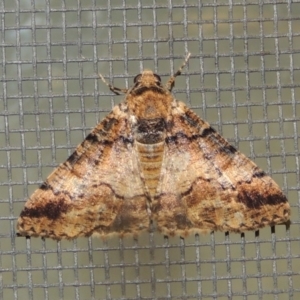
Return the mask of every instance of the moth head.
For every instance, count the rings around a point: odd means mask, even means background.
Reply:
[[[155,85],[156,86],[161,86],[161,80],[160,76],[154,73],[150,70],[144,70],[142,73],[135,76],[134,81],[134,85],[137,86],[151,86]]]

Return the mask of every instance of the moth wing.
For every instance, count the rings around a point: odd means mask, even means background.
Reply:
[[[152,209],[158,227],[164,234],[169,235],[179,234],[184,236],[192,232],[208,232],[217,230],[239,232],[250,230],[255,230],[268,225],[272,225],[289,222],[290,208],[286,198],[277,184],[249,159],[238,151],[204,121],[182,103],[178,102],[172,110],[172,119],[170,128],[167,134],[160,184]]]
[[[89,236],[93,234],[104,236],[114,233],[121,235],[130,233],[135,235],[139,231],[149,227],[149,217],[147,213],[147,208],[145,194],[137,163],[130,126],[127,121],[127,115],[117,105],[110,114],[100,123],[94,129],[78,147],[68,160],[60,165],[33,194],[27,201],[17,223],[18,236],[38,236],[58,239],[65,238],[70,239],[80,236]]]

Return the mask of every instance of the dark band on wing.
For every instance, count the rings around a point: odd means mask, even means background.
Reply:
[[[261,178],[267,176],[265,172],[257,167],[254,171],[252,176],[255,178]]]
[[[231,155],[236,153],[238,150],[223,139],[219,140],[219,135],[216,134],[215,130],[211,130],[213,131],[209,131],[212,133],[210,137],[215,146],[219,146],[216,150],[220,153],[220,152]],[[186,134],[182,132],[177,132],[176,134],[171,136],[167,136],[165,139],[166,144],[169,144],[176,143],[180,142],[180,139],[185,139],[189,141],[190,142],[203,138],[203,134],[194,134],[189,136]]]
[[[103,125],[103,129],[108,132],[109,131],[113,128],[112,127],[118,123],[118,120],[116,118],[112,117],[111,118],[107,118],[103,120],[102,125]]]
[[[53,202],[47,202],[44,206],[40,205],[35,207],[29,208],[25,207],[23,211],[21,212],[20,217],[38,218],[42,217],[46,217],[49,219],[54,220],[58,219],[61,215],[62,213],[66,213],[69,209],[69,205],[67,204],[66,203],[64,199],[60,199],[60,200]]]
[[[237,197],[238,201],[244,204],[248,207],[252,209],[258,209],[262,206],[267,205],[277,205],[281,203],[285,203],[287,202],[287,198],[279,191],[275,194],[266,194],[268,193],[261,194],[260,192],[253,189],[240,189],[240,190]]]
[[[68,198],[75,203],[76,200],[80,199],[85,195],[81,194],[75,196],[71,195],[68,191],[58,191],[54,192],[54,190],[52,186],[45,182],[40,186],[44,190],[52,190],[55,197],[59,201],[48,201],[45,205],[41,205],[34,207],[29,208],[25,207],[21,213],[20,217],[24,217],[35,218],[45,217],[51,220],[55,220],[59,218],[62,214],[67,212],[67,211],[72,209],[72,205],[69,204],[71,203],[65,199]],[[93,184],[91,188],[99,189],[99,187],[104,185],[109,188],[117,199],[124,201],[125,197],[121,195],[117,194],[110,184],[105,183]],[[146,196],[143,194],[141,195],[136,195],[137,198]]]
[[[69,157],[65,163],[65,164],[67,163],[71,165],[69,166],[72,166],[77,162],[80,157],[80,156],[76,150],[69,156]]]

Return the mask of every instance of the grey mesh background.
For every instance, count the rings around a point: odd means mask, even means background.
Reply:
[[[300,93],[300,3],[288,1],[217,1],[96,0],[74,1],[69,0],[23,1],[2,0],[0,4],[0,98],[0,283],[0,299],[277,299],[300,299],[299,137]],[[114,96],[96,75],[100,72],[117,87],[127,87],[131,85],[133,77],[145,68],[151,68],[161,75],[164,81],[179,67],[188,51],[192,53],[190,61],[177,81],[174,91],[176,98],[183,100],[230,141],[274,178],[283,189],[292,207],[292,224],[288,230],[284,225],[243,234],[226,234],[218,232],[206,235],[168,238],[155,231],[142,233],[138,238],[110,238],[106,240],[87,238],[59,242],[35,238],[27,239],[14,236],[16,220],[27,198],[59,163],[63,162],[86,135],[124,96]]]

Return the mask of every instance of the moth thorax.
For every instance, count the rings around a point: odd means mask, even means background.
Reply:
[[[139,156],[139,161],[140,169],[145,186],[146,191],[152,199],[156,194],[158,185],[160,178],[164,149],[164,142],[160,142],[155,144],[147,144],[136,142],[137,151]]]
[[[137,141],[143,144],[154,144],[162,142],[164,139],[166,125],[165,124],[165,120],[162,118],[154,118],[152,119],[140,119],[137,123],[134,130],[135,134],[135,137]]]

